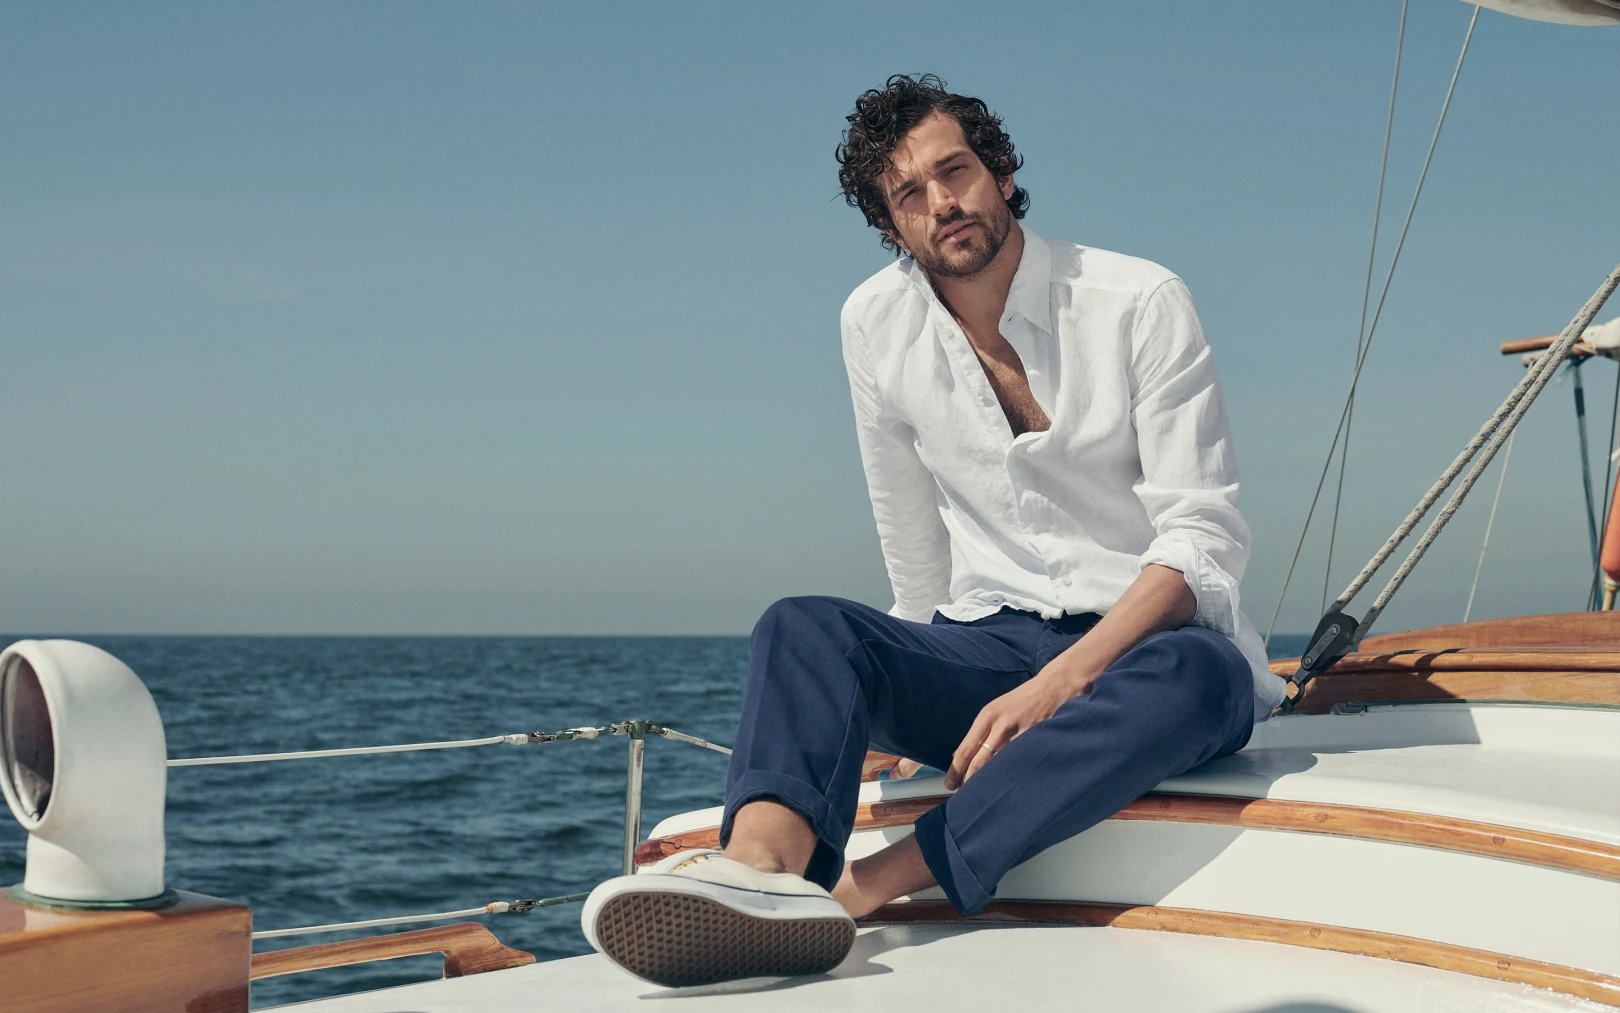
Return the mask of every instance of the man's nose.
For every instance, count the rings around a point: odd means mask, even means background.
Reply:
[[[947,218],[959,207],[953,192],[940,181],[932,179],[927,185],[930,213],[937,218]]]

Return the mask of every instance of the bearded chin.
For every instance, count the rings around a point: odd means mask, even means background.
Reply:
[[[930,247],[926,255],[913,251],[914,259],[930,274],[936,277],[963,278],[974,276],[986,269],[998,256],[1010,233],[1012,218],[1010,210],[1003,204],[990,215],[988,220],[978,219],[985,227],[985,237],[982,244],[958,249],[952,256],[937,247]]]

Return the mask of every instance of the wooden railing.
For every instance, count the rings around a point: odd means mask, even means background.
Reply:
[[[300,972],[438,952],[444,956],[443,976],[447,978],[532,964],[537,960],[533,954],[504,946],[486,927],[475,923],[460,923],[451,925],[303,947],[255,953],[252,958],[251,975],[252,980]]]

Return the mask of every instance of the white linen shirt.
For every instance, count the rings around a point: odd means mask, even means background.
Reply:
[[[1269,671],[1261,639],[1239,608],[1239,583],[1249,555],[1249,528],[1235,506],[1239,483],[1228,420],[1211,354],[1186,285],[1170,271],[1145,260],[1042,238],[1024,227],[1024,248],[999,327],[1024,364],[1032,394],[1052,421],[1049,430],[1014,436],[974,350],[913,259],[904,257],[864,282],[848,299],[841,314],[843,350],[853,398],[860,448],[897,617],[927,623],[936,609],[949,618],[968,622],[1009,606],[1051,618],[1066,613],[1107,612],[1147,564],[1158,563],[1182,572],[1198,603],[1194,622],[1231,637],[1253,670],[1255,721],[1264,720],[1284,698],[1284,682]]]

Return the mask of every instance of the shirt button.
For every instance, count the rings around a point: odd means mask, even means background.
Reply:
[[[1039,530],[1037,525],[1032,523],[1027,525],[1026,526],[1026,530],[1031,534],[1038,533]]]
[[[1071,583],[1071,579],[1067,576],[1060,578],[1059,583],[1064,586],[1069,586]]]

